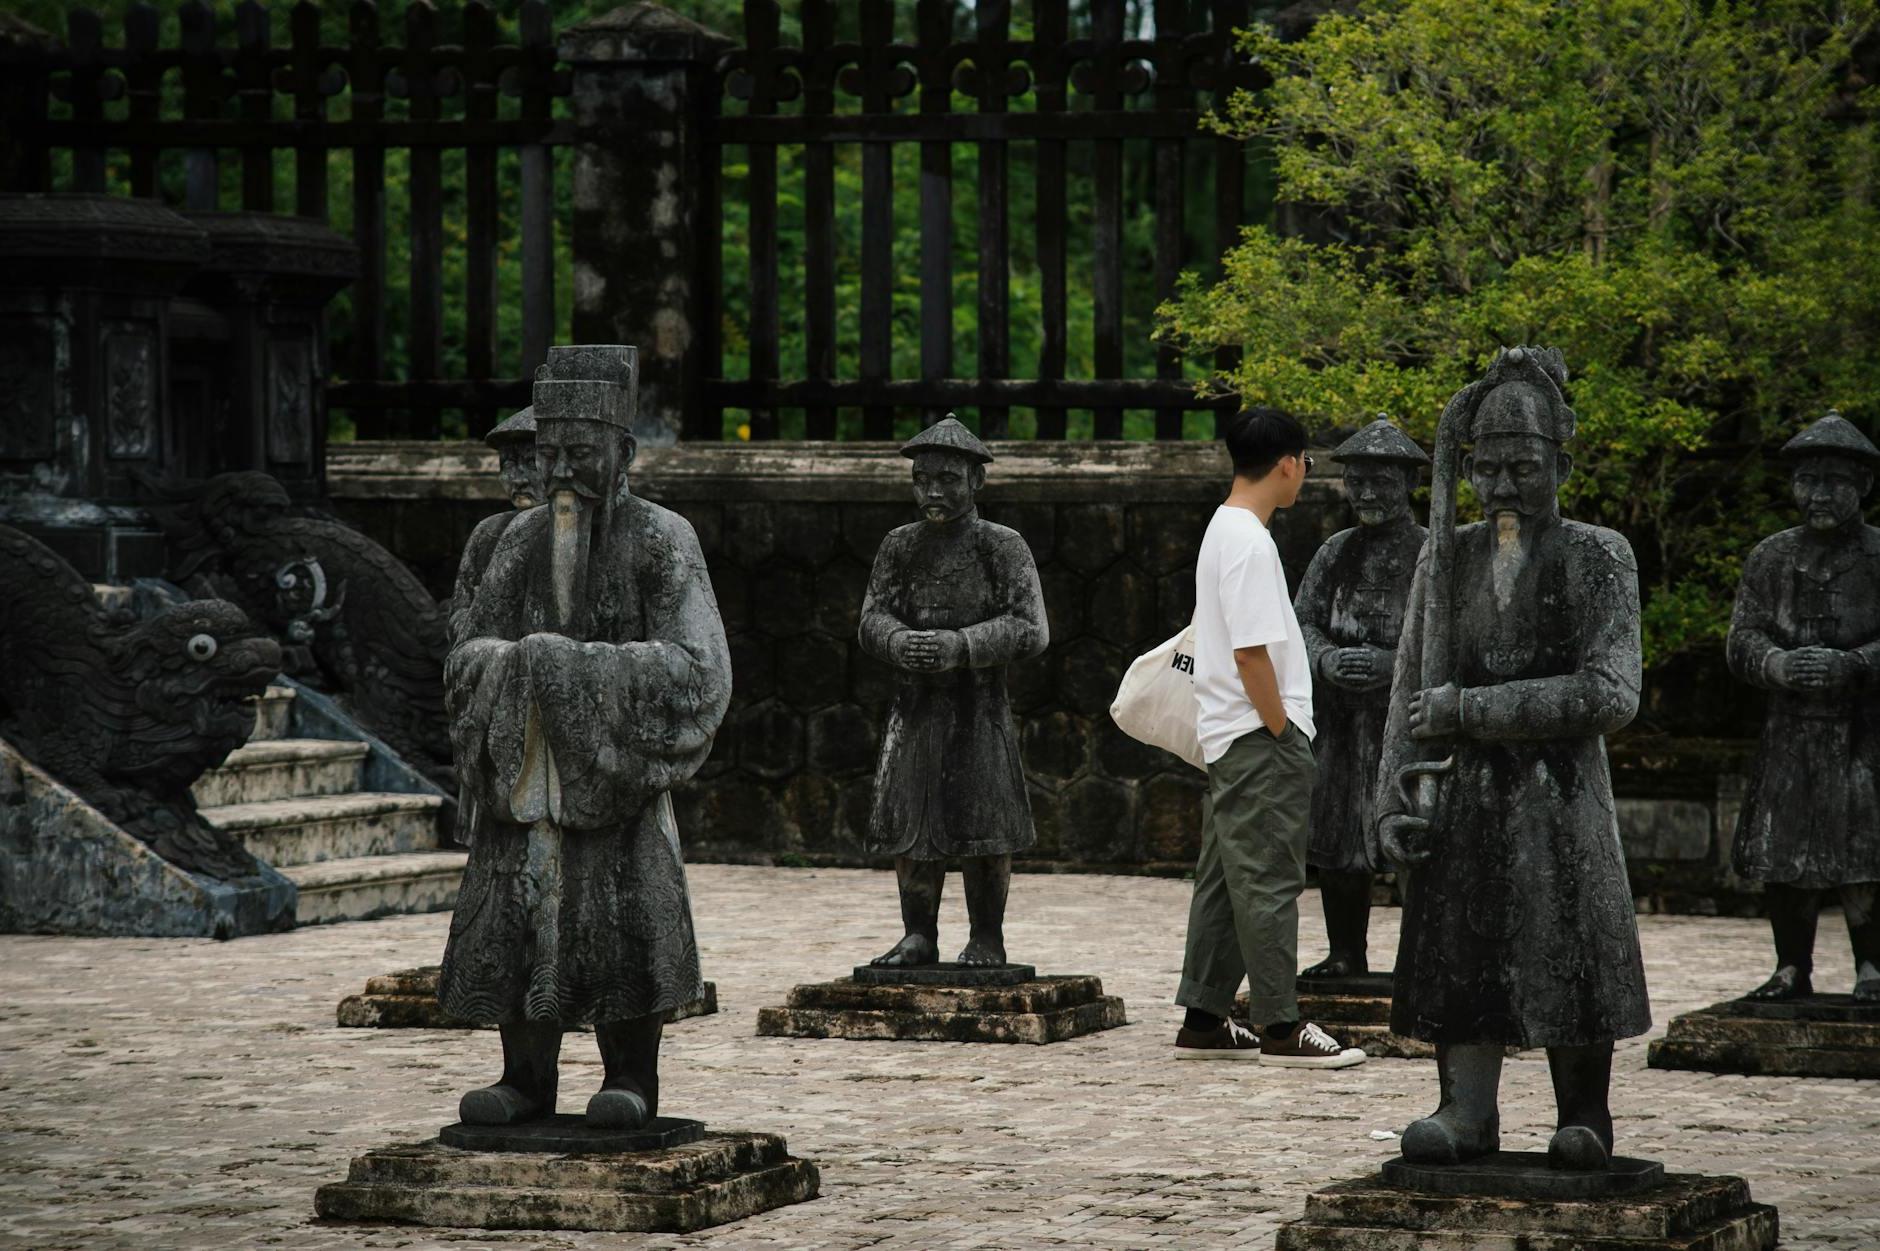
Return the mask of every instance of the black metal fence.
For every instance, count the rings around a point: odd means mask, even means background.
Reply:
[[[692,121],[709,149],[703,185],[676,188],[701,226],[693,318],[700,385],[686,401],[684,437],[886,437],[950,408],[969,409],[986,437],[1209,433],[1222,401],[1196,398],[1188,377],[1207,365],[1148,344],[1151,304],[1170,292],[1183,266],[1210,265],[1250,215],[1267,211],[1242,144],[1202,132],[1202,113],[1259,74],[1235,53],[1232,32],[1249,21],[1249,0],[1146,0],[1153,20],[1128,34],[1124,0],[1033,0],[1022,23],[1005,0],[809,0],[791,7],[799,41],[785,44],[776,0],[745,0],[742,45],[715,60]],[[329,407],[349,413],[360,437],[425,437],[486,430],[500,407],[526,403],[530,370],[568,326],[557,310],[556,271],[580,273],[582,257],[556,254],[568,210],[569,148],[594,138],[557,56],[547,0],[524,0],[508,28],[486,0],[470,0],[444,24],[430,2],[411,0],[401,31],[389,31],[371,0],[336,9],[302,1],[282,16],[250,0],[220,29],[209,5],[193,0],[174,10],[176,44],[159,43],[165,19],[149,4],[133,8],[115,47],[95,12],[74,8],[60,40],[0,39],[6,187],[161,195],[194,209],[286,210],[332,222],[360,243],[363,269],[340,333]],[[388,266],[388,234],[396,233],[405,273]],[[1125,188],[1147,211],[1126,221]]]

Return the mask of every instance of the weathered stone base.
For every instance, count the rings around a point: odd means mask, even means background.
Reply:
[[[337,1024],[342,1027],[371,1028],[483,1029],[494,1028],[447,1015],[437,1000],[439,966],[426,966],[368,978],[364,994],[345,997],[337,1008]],[[667,1016],[668,1023],[718,1012],[716,985],[708,980],[700,997],[674,1009]]]
[[[1335,1184],[1308,1196],[1304,1218],[1282,1226],[1275,1244],[1279,1251],[1692,1251],[1769,1251],[1779,1240],[1776,1209],[1751,1202],[1748,1185],[1742,1178],[1671,1174],[1659,1185],[1637,1193],[1585,1199],[1532,1200],[1484,1195],[1436,1194],[1390,1186],[1377,1176]],[[1532,1153],[1540,1172],[1545,1170],[1543,1153]]]
[[[1127,1024],[1123,1000],[1103,994],[1100,979],[1092,976],[1048,976],[1010,986],[864,985],[850,978],[793,987],[786,1006],[760,1009],[757,1031],[759,1036],[1047,1044]]]
[[[1389,1027],[1391,1007],[1391,974],[1381,973],[1341,979],[1298,979],[1296,987],[1302,1018],[1318,1023],[1344,1047],[1359,1047],[1372,1057],[1431,1059],[1435,1053],[1432,1044],[1394,1034]],[[1235,1015],[1245,1018],[1248,1008],[1248,997],[1242,993],[1234,1002]]]
[[[1735,999],[1673,1018],[1664,1039],[1652,1042],[1647,1050],[1649,1067],[1758,1075],[1880,1079],[1880,1004],[1859,1003],[1846,995],[1819,995],[1774,1004]]]
[[[315,1213],[330,1220],[492,1229],[542,1229],[682,1233],[731,1222],[816,1197],[820,1178],[815,1164],[788,1156],[784,1140],[775,1134],[707,1132],[700,1141],[662,1150],[613,1155],[563,1155],[459,1150],[434,1141],[374,1150],[352,1160],[347,1181],[322,1186],[315,1194]]]

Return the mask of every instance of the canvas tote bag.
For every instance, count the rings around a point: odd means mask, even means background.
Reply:
[[[1192,622],[1180,633],[1136,659],[1126,671],[1109,713],[1120,729],[1133,738],[1172,753],[1205,772],[1206,767],[1197,731],[1197,706],[1193,685],[1194,661],[1194,628]]]

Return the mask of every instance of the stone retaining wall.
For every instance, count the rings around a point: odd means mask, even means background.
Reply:
[[[905,462],[889,444],[840,444],[706,445],[645,449],[634,469],[634,490],[687,516],[700,536],[731,642],[734,700],[710,761],[676,800],[689,856],[697,860],[869,863],[862,846],[880,724],[893,687],[889,670],[862,653],[854,635],[873,552],[888,529],[913,519]],[[1051,624],[1050,651],[1009,671],[1040,840],[1029,868],[1181,873],[1192,867],[1201,824],[1201,774],[1117,732],[1106,712],[1127,661],[1179,629],[1192,612],[1194,558],[1209,515],[1225,490],[1228,466],[1217,444],[1009,444],[1003,446],[981,499],[983,514],[1024,533],[1038,562]],[[476,521],[503,506],[491,454],[479,444],[377,443],[334,446],[327,474],[336,510],[415,566],[437,594],[448,594],[458,554]],[[1720,799],[1739,767],[1728,754],[1691,763],[1661,745],[1654,752],[1615,755],[1622,821],[1641,905],[1677,911],[1739,911],[1752,904],[1724,870],[1733,811]],[[1274,526],[1288,573],[1295,583],[1324,537],[1350,523],[1336,478],[1322,473]]]

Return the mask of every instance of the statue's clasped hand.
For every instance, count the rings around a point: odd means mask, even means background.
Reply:
[[[1390,678],[1390,668],[1385,662],[1386,653],[1366,645],[1338,648],[1332,658],[1330,678],[1338,685],[1349,689],[1362,690],[1371,688]]]
[[[1775,685],[1785,689],[1797,691],[1813,691],[1832,690],[1854,681],[1862,667],[1858,657],[1849,652],[1827,647],[1811,646],[1780,653],[1773,657],[1768,670]]]
[[[1440,687],[1427,688],[1411,695],[1408,707],[1410,734],[1415,739],[1429,739],[1456,735],[1462,731],[1462,691],[1456,684],[1448,684]]]
[[[893,657],[898,667],[919,672],[940,672],[959,668],[967,662],[967,649],[964,636],[954,630],[907,630],[896,636],[891,646]]]

